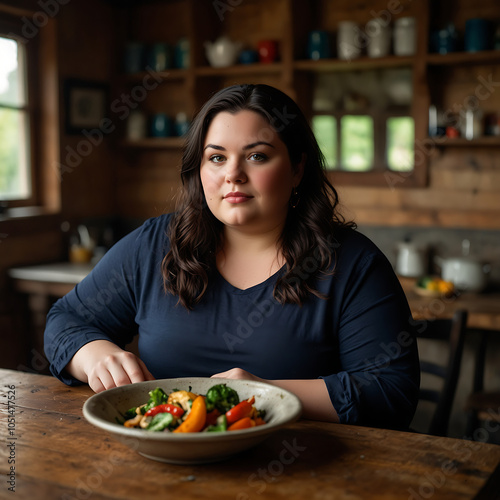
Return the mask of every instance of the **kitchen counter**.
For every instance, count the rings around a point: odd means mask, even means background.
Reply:
[[[449,297],[430,297],[418,295],[415,289],[416,279],[400,278],[400,281],[407,297],[414,319],[430,319],[451,317],[456,310],[462,308],[467,310],[469,314],[468,319],[468,327],[471,328],[496,330],[500,331],[500,292],[496,291],[477,293],[462,293]]]

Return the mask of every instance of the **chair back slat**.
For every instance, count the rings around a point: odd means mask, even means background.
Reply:
[[[463,351],[468,313],[462,309],[456,311],[451,319],[439,319],[420,322],[417,328],[417,338],[429,339],[448,343],[448,355],[441,366],[437,363],[424,360],[420,360],[421,373],[428,373],[444,379],[441,391],[420,389],[420,399],[435,402],[436,406],[428,431],[429,434],[446,436],[453,403],[458,382]],[[433,391],[437,394],[432,395]]]

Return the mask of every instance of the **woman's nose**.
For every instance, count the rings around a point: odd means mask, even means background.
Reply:
[[[243,166],[240,161],[235,159],[235,160],[229,162],[226,166],[226,182],[231,183],[244,183],[247,179]]]

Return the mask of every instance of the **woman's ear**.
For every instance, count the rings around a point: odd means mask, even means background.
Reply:
[[[293,167],[294,169],[294,184],[296,188],[300,183],[302,179],[304,172],[305,165],[307,158],[306,153],[302,153],[301,161]]]

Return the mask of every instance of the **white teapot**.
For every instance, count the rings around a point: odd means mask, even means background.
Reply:
[[[226,36],[221,36],[214,42],[206,41],[204,44],[208,61],[212,67],[226,67],[235,64],[242,47],[242,42],[233,42]]]

